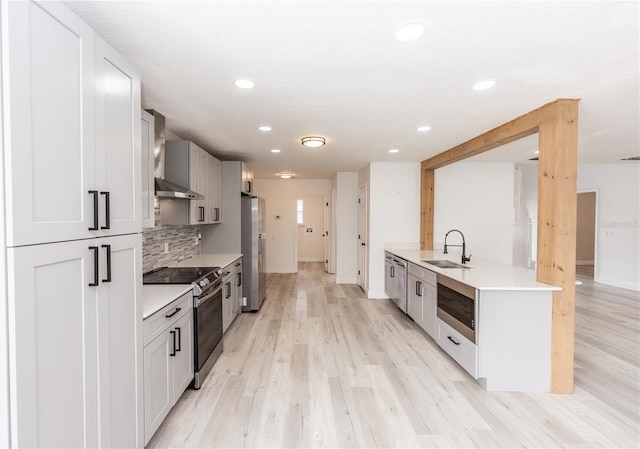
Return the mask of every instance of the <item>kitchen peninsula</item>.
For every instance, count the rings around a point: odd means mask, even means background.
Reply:
[[[512,391],[549,392],[551,387],[551,342],[552,292],[562,290],[558,287],[537,282],[535,271],[478,259],[455,268],[440,268],[424,261],[449,261],[459,265],[461,261],[459,255],[445,254],[440,251],[422,250],[406,245],[387,244],[384,249],[388,256],[408,262],[408,275],[405,280],[407,300],[406,312],[455,360],[488,391]],[[437,279],[437,288],[430,291],[424,288],[428,279]],[[457,297],[465,303],[448,308],[445,303]],[[466,326],[454,318],[461,308],[466,321]],[[465,295],[459,294],[455,290],[465,291]]]

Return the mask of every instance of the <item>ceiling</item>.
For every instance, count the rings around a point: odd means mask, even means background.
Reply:
[[[580,98],[579,125],[579,161],[584,162],[616,162],[623,158],[639,155],[639,2],[439,1],[232,1],[156,1],[124,2],[78,1],[65,3],[95,29],[97,33],[141,70],[143,107],[155,109],[165,115],[168,129],[182,138],[192,140],[223,160],[245,160],[257,178],[270,178],[283,171],[292,172],[297,179],[325,179],[340,171],[358,171],[370,162],[422,161],[558,98]],[[420,40],[406,43],[394,40],[393,33],[401,24],[422,21],[428,31]],[[300,139],[309,135],[325,136],[328,144],[315,150],[301,146]],[[473,91],[470,85],[481,79],[497,79],[497,86],[485,91]],[[233,85],[240,77],[255,81],[255,88],[242,90]],[[257,130],[259,124],[272,126],[270,133]],[[417,126],[431,126],[430,132],[417,132]],[[387,153],[392,147],[400,150],[394,154]]]

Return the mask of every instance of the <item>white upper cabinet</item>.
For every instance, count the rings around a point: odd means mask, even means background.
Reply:
[[[152,228],[155,226],[154,203],[155,184],[154,179],[154,151],[155,125],[154,116],[143,109],[141,112],[141,183],[142,187],[141,204],[141,219],[143,228]]]
[[[99,235],[108,235],[141,232],[141,209],[140,204],[141,188],[140,89],[140,80],[136,69],[102,40],[97,36],[95,40],[96,80],[96,158],[97,187],[100,192],[99,198],[100,224]]]
[[[54,2],[7,2],[2,5],[9,26],[3,27],[3,77],[8,88],[5,92],[6,166],[7,246],[15,246],[137,232],[141,231],[140,208],[140,81],[136,71],[100,39],[94,35],[89,27],[61,4]]]
[[[60,3],[2,2],[2,14],[6,16],[2,28],[4,93],[5,161],[7,224],[7,245],[12,246],[92,237],[93,233],[89,229],[93,223],[91,190],[96,190],[95,155],[94,33],[90,28]]]
[[[206,179],[207,187],[206,192],[207,214],[208,223],[219,223],[221,220],[221,190],[222,166],[221,161],[209,154],[207,161],[207,175]]]

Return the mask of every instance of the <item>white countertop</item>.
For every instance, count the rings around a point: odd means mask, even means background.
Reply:
[[[403,259],[473,287],[479,290],[508,290],[531,291],[561,291],[561,288],[542,283],[536,281],[536,271],[475,258],[466,264],[467,268],[442,269],[422,262],[422,260],[448,260],[460,264],[460,254],[443,254],[441,250],[431,251],[407,248],[408,245],[398,245],[406,247],[395,248],[385,245],[385,250]]]
[[[170,266],[183,267],[214,267],[218,266],[222,268],[230,264],[242,256],[242,254],[202,254],[181,261]]]
[[[171,284],[169,285],[143,285],[143,319],[147,318],[184,294],[192,290],[191,284]]]

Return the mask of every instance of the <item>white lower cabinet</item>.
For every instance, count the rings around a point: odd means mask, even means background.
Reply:
[[[241,311],[242,301],[242,258],[240,258],[223,268],[223,273],[225,273],[223,280],[223,332],[226,332],[229,327]]]
[[[436,332],[437,292],[437,278],[434,272],[409,262],[409,270],[407,290],[407,299],[408,297],[407,311],[408,315],[423,329],[433,338],[437,338]]]
[[[192,381],[194,376],[193,318],[192,293],[187,293],[174,301],[146,319],[144,325],[145,344],[144,349],[144,411],[145,445],[148,443],[158,428],[182,394]]]
[[[440,346],[462,367],[472,376],[476,379],[478,378],[478,346],[469,340],[442,320],[438,319],[436,322],[437,330],[436,343]]]
[[[9,347],[11,372],[11,443],[17,447],[140,447],[142,442],[142,392],[141,363],[142,335],[141,286],[140,282],[142,253],[140,234],[124,236],[8,248]]]

